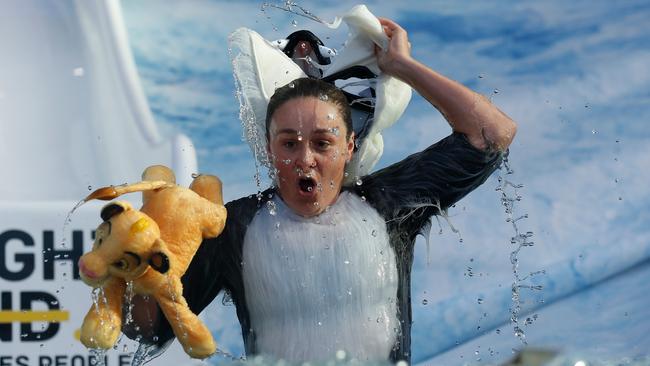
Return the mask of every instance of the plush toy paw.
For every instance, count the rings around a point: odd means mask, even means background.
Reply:
[[[200,339],[195,342],[191,342],[184,344],[182,344],[185,352],[193,358],[204,359],[209,357],[216,352],[217,346],[213,338],[211,336],[208,338],[204,338]]]
[[[120,327],[107,320],[101,319],[96,316],[86,316],[86,317],[81,328],[80,340],[87,348],[98,349],[110,349],[117,341],[121,331]]]

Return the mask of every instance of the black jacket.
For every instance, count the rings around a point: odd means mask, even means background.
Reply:
[[[500,164],[502,154],[490,151],[485,152],[474,148],[462,134],[454,133],[423,151],[412,155],[401,161],[362,178],[362,184],[343,188],[363,197],[385,219],[391,247],[395,250],[399,280],[397,295],[398,318],[401,323],[401,331],[389,359],[394,362],[401,360],[410,361],[411,327],[412,320],[410,278],[416,236],[429,224],[433,215],[446,214],[446,209],[483,183]],[[242,332],[247,356],[256,354],[256,343],[248,312],[242,274],[242,248],[247,228],[256,213],[274,195],[274,189],[269,189],[260,195],[249,196],[227,203],[228,217],[224,231],[219,237],[203,241],[183,279],[184,295],[193,312],[198,314],[224,289],[229,292],[235,305]],[[159,343],[163,344],[174,336],[164,317],[160,317],[162,321],[158,330]]]

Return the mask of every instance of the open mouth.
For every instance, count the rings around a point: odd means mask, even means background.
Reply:
[[[310,194],[314,193],[316,185],[316,181],[312,178],[310,178],[305,177],[299,179],[298,183],[300,191],[305,194]]]

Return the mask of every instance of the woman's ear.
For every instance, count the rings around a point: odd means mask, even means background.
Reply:
[[[349,163],[351,160],[353,155],[355,144],[355,136],[354,131],[352,131],[348,140],[346,148],[347,148],[347,152],[346,163]]]

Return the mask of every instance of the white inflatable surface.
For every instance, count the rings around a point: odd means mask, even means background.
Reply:
[[[187,185],[197,168],[195,151],[190,140],[182,134],[162,139],[152,117],[133,62],[118,1],[81,1],[9,0],[3,2],[0,14],[0,42],[2,49],[0,60],[0,162],[4,170],[0,183],[0,363],[15,365],[25,364],[90,365],[89,353],[78,340],[78,329],[91,304],[91,290],[79,280],[77,259],[92,246],[92,232],[100,222],[99,211],[103,203],[91,202],[75,212],[68,226],[64,227],[65,216],[91,188],[140,180],[142,169],[151,164],[164,164],[174,169],[179,184]],[[135,343],[124,339],[106,356],[108,365],[127,364],[136,348]],[[167,364],[194,364],[176,344],[159,361]],[[141,197],[134,195],[126,198],[137,203]]]
[[[177,172],[180,185],[189,182],[191,173],[197,169],[194,152],[188,139],[180,134],[164,141],[159,134],[142,91],[129,48],[117,1],[68,1],[64,2],[11,0],[4,3],[0,21],[0,41],[3,50],[0,62],[0,159],[4,172],[0,185],[0,199],[17,201],[32,200],[78,200],[85,192],[85,187],[139,180],[144,165],[156,163],[172,164]]]

